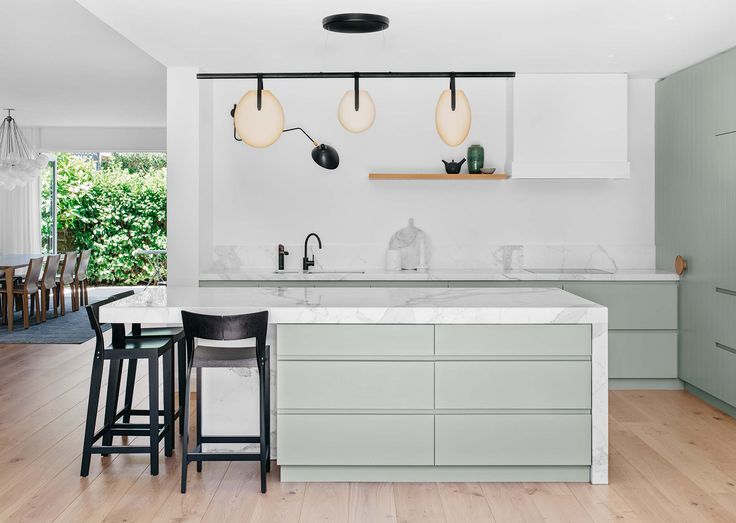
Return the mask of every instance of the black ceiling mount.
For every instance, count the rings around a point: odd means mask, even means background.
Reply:
[[[389,27],[389,20],[386,16],[364,13],[344,13],[333,15],[323,18],[322,23],[324,29],[332,32],[349,33],[370,33],[384,30]]]

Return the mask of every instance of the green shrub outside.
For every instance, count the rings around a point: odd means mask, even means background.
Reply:
[[[150,258],[134,255],[136,249],[166,249],[166,154],[133,153],[129,154],[117,153],[104,158],[98,171],[94,161],[85,156],[62,153],[57,156],[57,226],[59,233],[59,251],[66,249],[93,249],[87,274],[92,284],[126,285],[147,282],[154,273]],[[42,233],[46,238],[51,228],[49,202],[51,193],[50,176],[44,176],[42,186]]]

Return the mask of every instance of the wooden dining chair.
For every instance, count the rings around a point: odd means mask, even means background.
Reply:
[[[47,255],[45,268],[40,283],[41,313],[41,321],[46,322],[46,314],[50,307],[50,303],[53,303],[54,313],[54,317],[58,317],[58,289],[56,285],[56,279],[60,261],[60,255]],[[50,302],[52,290],[53,292],[53,300]]]
[[[13,296],[21,300],[20,308],[22,309],[23,321],[24,328],[28,329],[30,325],[30,313],[31,307],[35,309],[36,321],[40,323],[39,279],[43,263],[43,257],[30,259],[25,277],[21,283],[13,285]],[[8,303],[6,299],[2,305],[3,313],[3,317],[7,317],[8,314],[13,314],[13,303]]]
[[[65,306],[64,287],[69,284],[72,304],[72,311],[76,311],[79,307],[77,302],[77,298],[75,290],[75,282],[76,264],[78,256],[74,250],[66,253],[61,267],[61,271],[56,281],[58,292],[56,297],[62,316],[65,316]]]
[[[91,249],[89,249],[80,251],[79,260],[77,266],[75,277],[75,284],[77,295],[77,304],[84,306],[89,305],[88,298],[88,288],[87,269],[91,253]]]

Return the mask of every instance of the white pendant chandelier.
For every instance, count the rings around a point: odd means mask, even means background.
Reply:
[[[41,171],[48,165],[48,159],[45,155],[37,153],[26,140],[11,114],[14,109],[6,109],[8,113],[0,125],[0,189],[12,190],[19,186],[24,186],[29,182],[37,179]]]

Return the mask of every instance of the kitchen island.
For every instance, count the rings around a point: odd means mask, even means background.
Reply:
[[[223,315],[268,309],[276,401],[275,445],[283,481],[584,481],[600,484],[608,481],[607,377],[607,308],[556,288],[153,288],[100,309],[102,322],[157,324],[179,324],[181,309]],[[203,377],[204,431],[211,434],[242,433],[257,427],[256,378],[246,370],[214,369]]]

